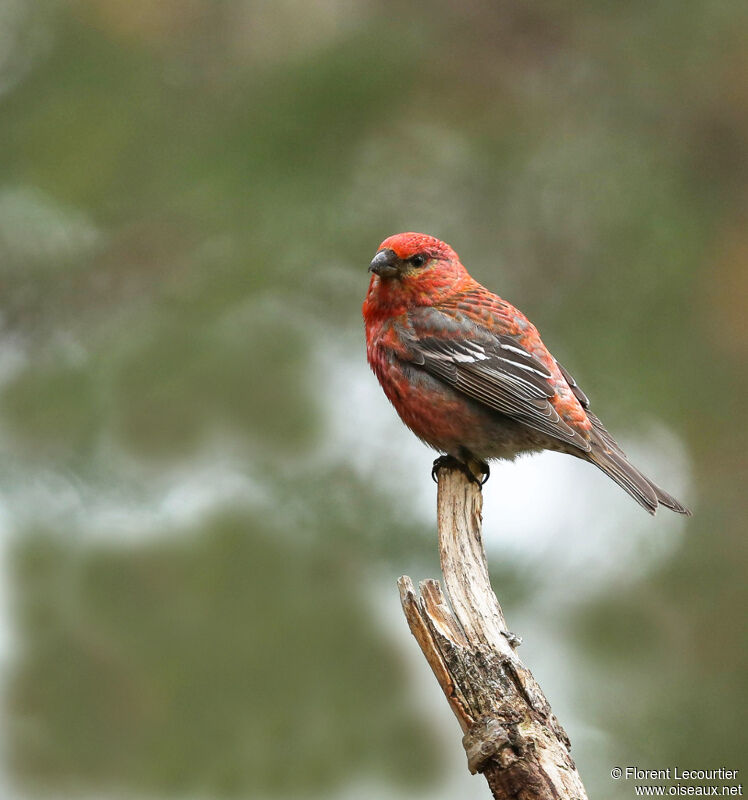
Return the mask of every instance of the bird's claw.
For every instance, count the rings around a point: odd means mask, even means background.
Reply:
[[[435,483],[438,483],[438,473],[441,468],[449,467],[458,465],[460,462],[448,455],[442,455],[435,459],[432,465],[431,475],[432,479]]]
[[[450,455],[443,455],[435,459],[432,466],[431,476],[433,481],[438,483],[438,473],[441,468],[455,468],[460,470],[465,474],[469,481],[475,483],[480,487],[484,485],[490,476],[490,468],[488,464],[484,462],[478,462],[482,475],[479,479],[466,463]]]

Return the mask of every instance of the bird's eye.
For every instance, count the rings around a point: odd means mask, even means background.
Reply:
[[[422,267],[426,262],[426,256],[422,254],[417,254],[410,259],[411,263],[416,267]]]

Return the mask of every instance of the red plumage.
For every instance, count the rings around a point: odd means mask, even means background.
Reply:
[[[392,404],[406,425],[429,446],[487,473],[486,461],[496,458],[513,458],[519,453],[546,449],[562,451],[596,464],[652,514],[660,504],[685,515],[691,512],[633,467],[597,417],[590,411],[587,397],[545,347],[536,329],[520,311],[472,279],[450,246],[433,237],[416,233],[401,233],[383,241],[370,267],[372,277],[363,307],[368,361]]]

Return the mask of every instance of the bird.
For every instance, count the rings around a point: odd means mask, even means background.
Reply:
[[[421,440],[442,455],[435,460],[432,476],[448,461],[460,466],[470,478],[483,485],[490,474],[489,460],[513,460],[517,455],[547,450],[566,453],[596,465],[652,515],[661,506],[690,517],[691,511],[635,467],[590,407],[590,401],[569,372],[550,354],[533,323],[520,311],[472,278],[451,246],[427,233],[403,232],[384,239],[369,266],[371,277],[362,310],[365,326],[367,359],[385,394],[407,427]]]

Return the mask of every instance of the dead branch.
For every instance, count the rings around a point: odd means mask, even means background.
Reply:
[[[446,466],[439,468],[437,509],[440,559],[447,598],[435,579],[421,582],[419,596],[407,575],[398,580],[402,604],[408,624],[461,726],[470,772],[484,774],[495,799],[503,800],[588,800],[570,753],[570,740],[556,719],[540,687],[515,652],[516,638],[509,634],[500,605],[491,588],[481,534],[482,490],[457,467]]]

